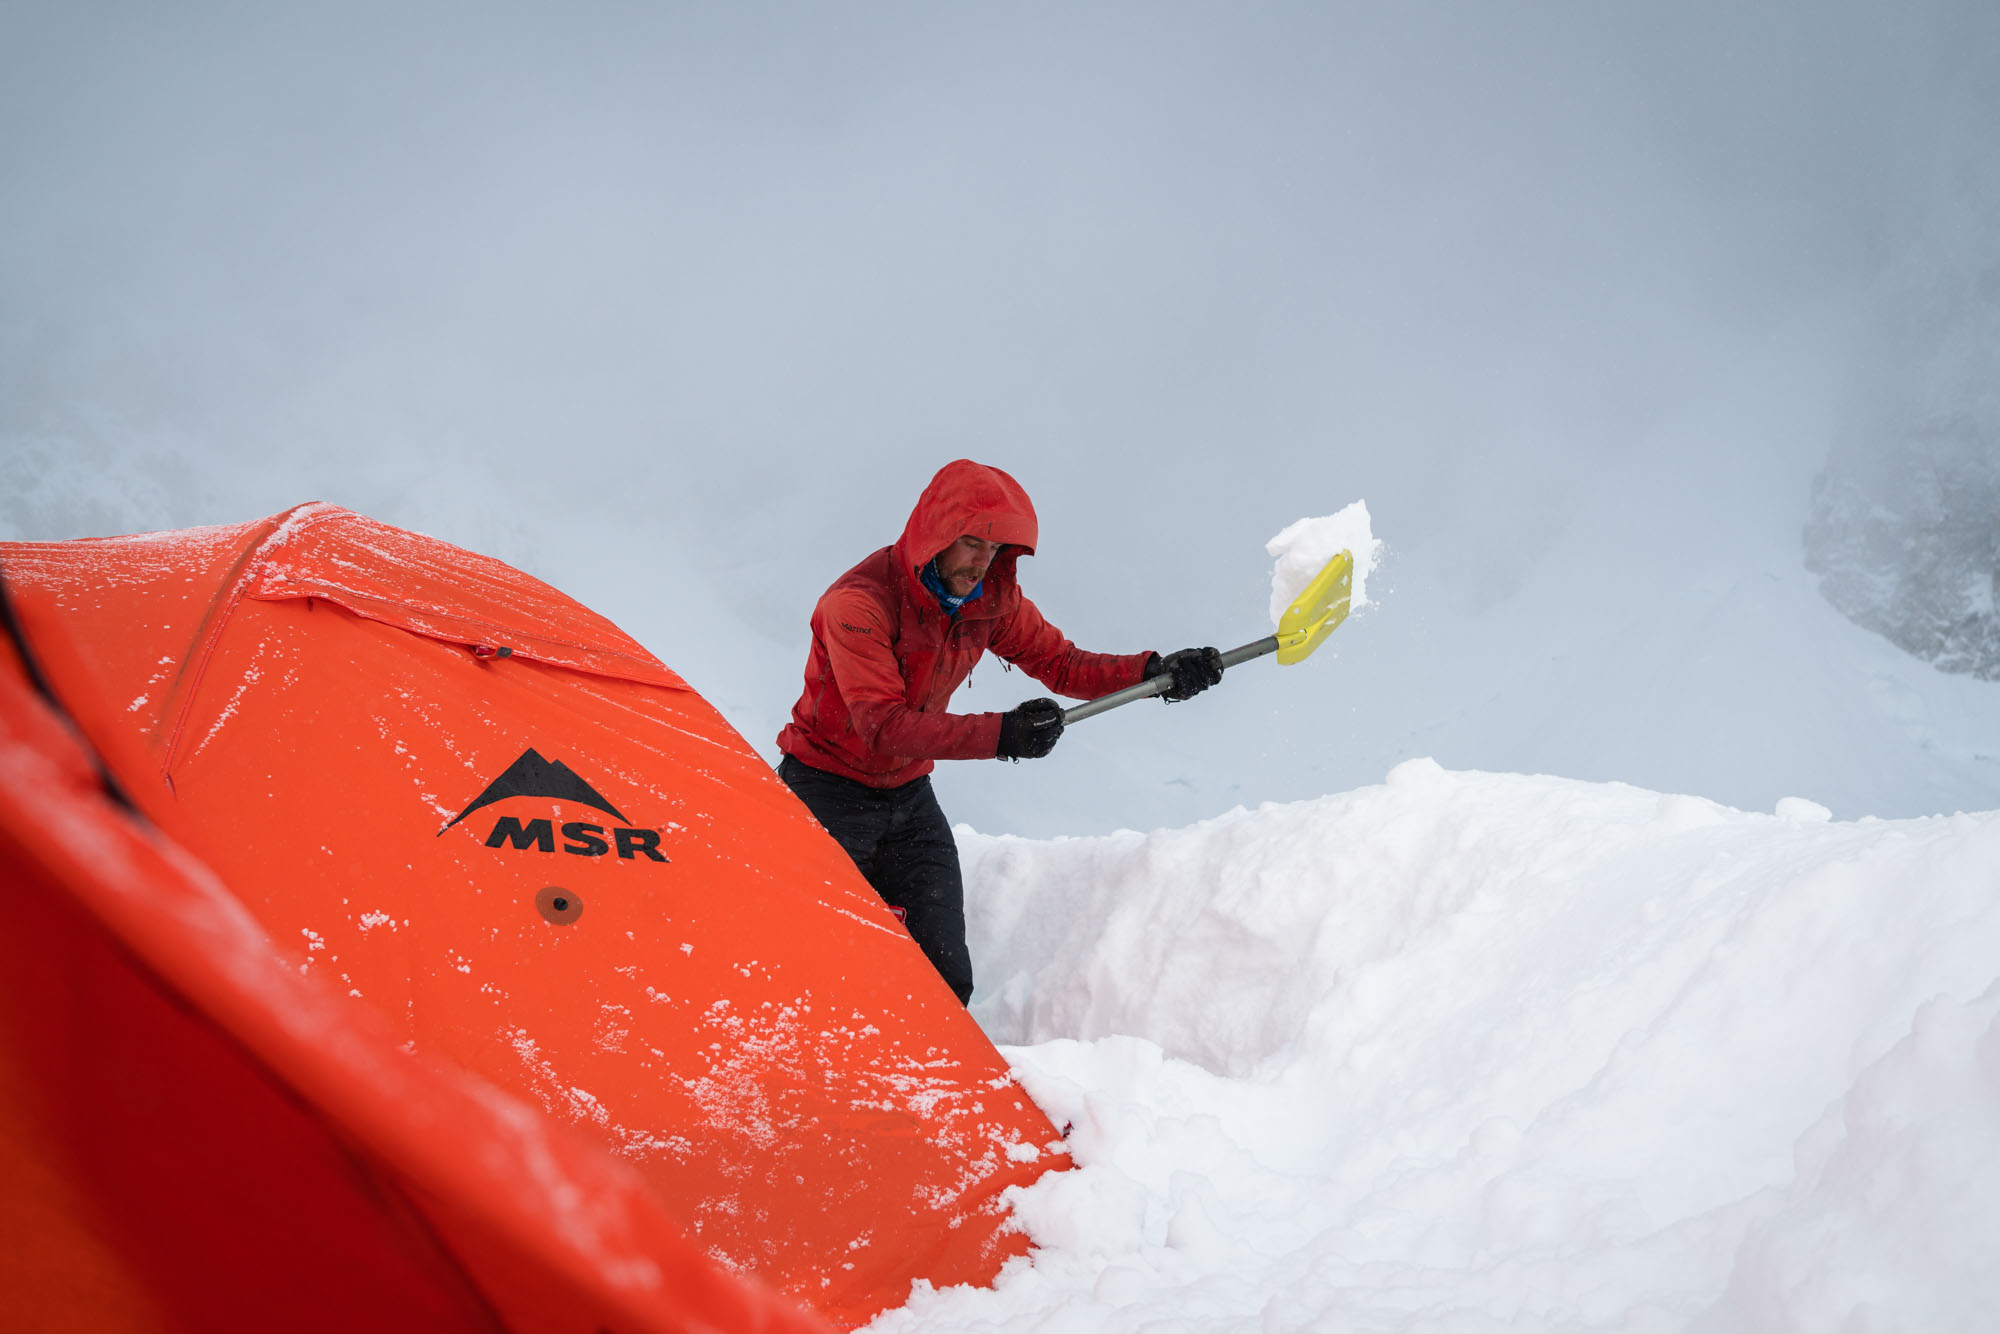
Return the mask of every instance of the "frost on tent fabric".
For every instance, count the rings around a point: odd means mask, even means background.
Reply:
[[[669,668],[603,618],[503,563],[318,503],[247,525],[117,539],[0,545],[22,625],[57,692],[145,816],[217,871],[297,973],[372,1011],[418,1053],[474,1072],[627,1159],[701,1248],[839,1321],[856,1322],[903,1298],[912,1280],[984,1282],[1027,1242],[1009,1227],[1005,1192],[1068,1160],[1010,1158],[999,1145],[1059,1145],[1055,1130],[1008,1077],[1007,1067],[841,852],[719,713]]]

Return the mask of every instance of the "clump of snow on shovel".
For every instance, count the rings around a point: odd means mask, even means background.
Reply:
[[[1275,624],[1314,576],[1341,550],[1352,552],[1353,568],[1350,612],[1371,605],[1365,591],[1366,578],[1378,563],[1382,543],[1373,536],[1366,500],[1354,502],[1331,516],[1302,518],[1289,525],[1266,543],[1267,552],[1274,558],[1270,614]]]

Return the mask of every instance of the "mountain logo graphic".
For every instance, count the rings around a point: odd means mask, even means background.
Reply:
[[[605,813],[618,821],[617,827],[574,820],[557,824],[556,819],[499,815],[484,842],[486,848],[555,853],[560,836],[562,853],[588,859],[615,853],[617,860],[666,864],[670,860],[660,850],[662,830],[631,827],[626,816],[563,762],[549,760],[530,747],[439,832],[439,837],[480,809],[514,797],[541,798],[583,805]],[[549,918],[567,923],[573,918]]]
[[[507,798],[519,796],[540,797],[579,803],[607,813],[622,823],[629,823],[623,814],[563,762],[547,760],[530,747],[443,828],[448,830],[479,809]]]

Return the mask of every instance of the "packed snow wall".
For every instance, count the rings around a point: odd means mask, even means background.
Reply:
[[[1041,1249],[990,1292],[928,1294],[874,1326],[883,1331],[1063,1327],[1445,1331],[1875,1329],[1976,1334],[2000,1303],[2000,956],[2000,813],[1838,824],[1808,800],[1753,814],[1692,797],[1552,778],[1448,771],[1421,759],[1397,767],[1383,784],[1302,803],[1239,810],[1187,828],[1048,842],[961,832],[984,988],[973,1009],[1069,1137],[1081,1168],[1024,1191],[1019,1210]]]

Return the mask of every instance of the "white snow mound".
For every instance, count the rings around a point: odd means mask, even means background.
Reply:
[[[960,831],[980,988],[972,1010],[1069,1138],[1078,1166],[1017,1194],[1017,1211],[1041,1249],[1010,1266],[994,1289],[920,1290],[875,1330],[1864,1330],[1985,1331],[2000,1301],[2000,957],[2000,813],[1837,824],[1802,801],[1767,816],[1619,785],[1445,770],[1419,759],[1366,790],[1229,814],[1190,828],[1043,843]]]
[[[1354,564],[1350,613],[1371,605],[1366,592],[1366,580],[1379,561],[1382,543],[1372,535],[1370,517],[1365,500],[1354,502],[1331,516],[1300,518],[1266,542],[1267,553],[1275,559],[1269,614],[1274,625],[1311,580],[1335,555],[1344,550],[1351,552]]]

